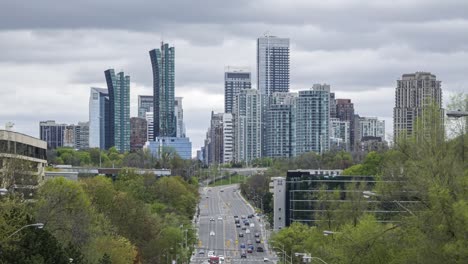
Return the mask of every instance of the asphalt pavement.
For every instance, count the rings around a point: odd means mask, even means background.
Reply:
[[[260,217],[247,218],[248,215],[254,214],[254,210],[241,196],[237,185],[228,185],[217,187],[204,187],[200,188],[201,200],[199,205],[200,213],[197,223],[199,241],[191,261],[192,264],[208,263],[208,252],[213,251],[216,256],[222,255],[226,259],[223,263],[241,263],[243,264],[264,262],[265,257],[270,259],[269,263],[273,263],[273,257],[267,250],[263,222]],[[241,258],[241,243],[246,245],[245,252],[247,252],[247,244],[250,239],[255,249],[252,253],[247,253],[247,258]],[[244,226],[251,232],[249,233],[245,230],[236,227],[234,215],[239,217],[241,226]],[[242,221],[241,216],[245,216],[254,226],[245,226]],[[259,233],[260,237],[261,243],[256,243],[255,233]],[[265,252],[257,252],[257,247],[262,247]],[[243,233],[244,237],[239,237],[239,233]],[[205,253],[200,254],[201,251]]]

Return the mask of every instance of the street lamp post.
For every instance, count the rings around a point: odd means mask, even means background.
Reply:
[[[34,227],[38,229],[42,229],[44,226],[44,224],[42,223],[34,223],[36,224],[32,224],[26,225],[17,230],[11,234],[7,237],[6,237],[4,241],[8,240],[10,238],[17,233],[24,229],[28,227]]]
[[[415,216],[415,213],[413,212],[402,204],[400,201],[395,200],[391,201],[396,204],[407,212],[413,216]],[[371,191],[363,191],[363,197],[367,199],[371,197],[372,196],[380,196],[376,193]]]
[[[446,115],[449,117],[457,119],[457,120],[462,117],[468,117],[468,112],[459,110],[457,111],[448,111]],[[461,155],[463,163],[465,161],[464,148],[464,136],[465,128],[462,127],[461,143]]]

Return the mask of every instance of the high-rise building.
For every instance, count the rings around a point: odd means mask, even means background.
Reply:
[[[349,151],[350,145],[350,122],[348,121],[343,121],[337,118],[331,118],[330,121],[330,148],[333,150],[340,150]]]
[[[75,148],[75,125],[67,125],[64,130],[63,137],[63,147],[68,147]]]
[[[116,75],[113,68],[105,71],[105,75],[109,93],[111,134],[112,133],[110,140],[111,145],[115,146],[118,151],[125,152],[130,150],[130,76],[125,76],[124,72],[120,72]]]
[[[330,118],[336,118],[336,104],[335,93],[331,92],[330,93]]]
[[[356,141],[360,141],[361,138],[366,137],[379,137],[383,140],[385,140],[385,122],[384,120],[380,120],[376,117],[360,117],[359,120],[360,133],[359,137]]]
[[[354,105],[350,99],[336,99],[336,118],[338,118],[342,121],[349,121],[350,123],[350,131],[349,129],[350,137],[349,135],[350,141],[350,150],[354,150],[356,145],[354,139],[356,135],[355,130],[355,124]]]
[[[183,116],[183,108],[182,101],[183,97],[175,97],[174,108],[174,113],[176,120],[176,129],[177,129],[176,133],[176,137],[177,137],[181,138],[186,136],[185,127]]]
[[[395,92],[395,104],[393,116],[394,136],[394,140],[397,140],[399,136],[411,135],[414,131],[415,122],[417,118],[423,117],[424,111],[433,104],[439,109],[441,110],[441,118],[443,118],[441,81],[438,81],[435,75],[428,72],[415,72],[417,73],[403,74],[401,80],[397,80],[397,86]]]
[[[319,86],[314,85],[314,87],[310,90],[300,91],[297,99],[296,112],[296,155],[298,155],[309,152],[323,153],[325,151],[329,150],[330,130],[329,122],[330,118],[329,104],[330,94],[329,87],[319,85]]]
[[[146,112],[146,119],[145,117],[147,124],[147,141],[153,141],[154,139],[154,112]]]
[[[138,117],[143,118],[145,118],[146,114],[146,112],[153,112],[154,102],[153,96],[147,95],[138,95]]]
[[[210,126],[207,132],[207,136],[205,140],[204,150],[206,148],[206,159],[204,159],[205,164],[212,164],[229,163],[233,160],[234,148],[234,142],[233,119],[232,114],[228,113],[216,113],[212,112]]]
[[[175,82],[175,69],[174,65],[175,53],[175,48],[170,46],[166,43],[161,43],[161,48],[149,51],[152,66],[153,74],[154,107],[154,137],[176,137],[177,133],[176,123],[176,119],[174,115],[174,104],[175,100],[174,96]]]
[[[133,117],[131,118],[130,119],[131,128],[130,143],[130,150],[133,151],[137,151],[143,149],[144,146],[147,140],[147,123],[145,119],[137,117]]]
[[[265,113],[266,117],[265,120],[264,139],[263,144],[264,142],[265,155],[269,157],[291,157],[295,155],[295,119],[296,101],[298,94],[294,93],[290,93],[274,92],[269,99],[269,104]]]
[[[264,97],[258,90],[252,89],[245,89],[240,91],[237,97],[233,111],[234,115],[235,139],[234,143],[235,153],[234,161],[243,161],[248,163],[257,158],[261,158],[262,154],[262,108]]]
[[[106,89],[90,87],[89,112],[89,147],[92,148],[108,149],[112,145],[109,143],[111,134],[110,127],[110,107],[108,90]]]
[[[74,126],[74,137],[75,135],[74,144],[74,148],[79,149],[88,149],[89,147],[89,137],[90,139],[89,131],[90,127],[89,126],[89,122],[78,122],[78,124]]]
[[[67,125],[68,124],[58,124],[53,120],[50,120],[46,121],[41,121],[40,124],[40,139],[46,142],[47,142],[47,149],[55,149],[59,147],[63,147],[64,145],[64,135]]]
[[[224,113],[232,113],[233,105],[234,105],[234,101],[240,90],[245,89],[251,89],[251,74],[249,70],[241,68],[234,68],[228,66],[225,72],[224,81],[225,79],[225,94],[224,98],[225,100]]]
[[[264,36],[257,39],[257,85],[258,89],[261,93],[269,96],[275,92],[289,92],[289,38],[280,38],[273,36]]]

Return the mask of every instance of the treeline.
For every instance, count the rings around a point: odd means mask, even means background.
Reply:
[[[76,150],[72,148],[63,147],[52,150],[48,150],[47,155],[49,165],[67,165],[87,167],[94,167],[117,168],[128,167],[148,169],[171,169],[173,175],[180,175],[187,179],[194,175],[196,169],[202,166],[200,162],[195,160],[183,160],[172,148],[167,148],[163,150],[160,158],[153,157],[148,150],[141,150],[134,152],[119,153],[114,146],[108,150],[102,150],[98,148],[94,148],[83,150]]]
[[[281,257],[284,251],[296,264],[302,257],[293,253],[306,253],[315,258],[319,258],[328,263],[359,263],[363,264],[388,263],[468,263],[468,162],[464,153],[468,139],[468,135],[463,135],[459,129],[457,137],[449,140],[445,137],[444,127],[441,123],[440,112],[435,109],[426,113],[425,119],[417,121],[413,135],[396,143],[393,149],[381,154],[370,153],[361,164],[355,165],[347,169],[344,174],[351,175],[373,175],[380,181],[366,197],[361,186],[354,186],[351,191],[357,195],[348,203],[321,203],[328,204],[318,216],[319,221],[312,226],[296,223],[275,233],[270,240],[273,246]],[[363,205],[365,199],[370,199],[383,208],[394,208],[398,213],[392,215],[391,222],[383,223],[377,221],[377,212]],[[322,201],[336,200],[338,197],[333,198],[334,192],[328,192],[318,198]],[[410,199],[411,203],[401,203]]]
[[[59,178],[49,180],[42,185],[34,202],[22,200],[13,194],[0,197],[0,263],[68,263],[84,263],[88,264],[101,263],[125,264],[132,263],[164,263],[168,260],[177,259],[185,261],[190,257],[191,247],[196,241],[196,232],[191,227],[191,222],[198,203],[198,184],[196,180],[185,181],[180,177],[164,177],[157,179],[152,175],[138,175],[131,169],[125,169],[114,181],[103,176],[83,179],[77,182]],[[8,236],[24,226],[33,223],[45,223],[44,229],[26,228],[10,237]]]

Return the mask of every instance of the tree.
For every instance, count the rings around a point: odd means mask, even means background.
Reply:
[[[102,258],[99,260],[99,264],[112,264],[113,262],[111,260],[110,256],[106,254],[104,254]]]

